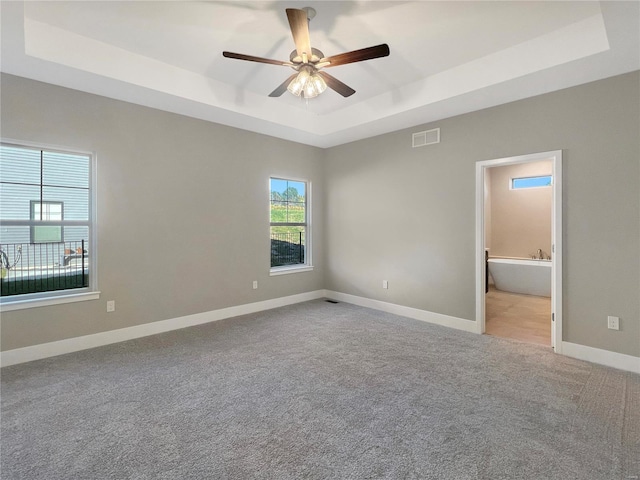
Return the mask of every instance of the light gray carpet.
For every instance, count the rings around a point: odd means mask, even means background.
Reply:
[[[556,355],[542,347],[461,332],[342,303],[334,304],[319,300],[142,339],[2,369],[1,479],[335,479],[632,479],[640,475],[640,376]]]

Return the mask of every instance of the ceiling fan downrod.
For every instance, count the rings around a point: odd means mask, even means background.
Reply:
[[[315,17],[317,12],[316,11],[313,7],[303,7],[301,10],[305,11],[307,14],[307,20],[310,21]]]

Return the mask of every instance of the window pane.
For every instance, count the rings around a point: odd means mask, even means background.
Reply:
[[[62,227],[58,226],[32,226],[33,235],[32,233],[31,243],[61,242],[63,238]]]
[[[63,206],[62,202],[57,202],[53,203],[47,202],[42,203],[35,201],[31,201],[32,208],[31,219],[34,220],[57,221],[63,220]]]
[[[64,218],[63,202],[40,202],[31,200],[31,220],[38,221],[62,221]],[[63,226],[56,226],[46,225],[44,226],[31,226],[30,243],[63,242]]]
[[[306,183],[304,182],[271,178],[271,223],[306,223]]]
[[[0,182],[9,183],[26,183],[36,185],[40,185],[40,150],[4,145],[0,145]]]
[[[64,220],[89,220],[89,190],[84,189],[57,187],[43,187],[43,198],[45,202],[55,202],[64,204]]]
[[[29,220],[31,217],[30,207],[32,201],[40,199],[40,189],[38,186],[26,185],[0,184],[0,220]]]
[[[81,155],[45,151],[43,154],[43,185],[61,186],[83,188],[87,189],[89,186],[89,157]]]
[[[273,178],[272,177],[270,181],[271,183],[271,187],[270,189],[272,193],[277,191],[278,196],[281,197],[281,194],[286,191],[287,187],[287,180]]]
[[[543,176],[520,178],[512,178],[512,189],[533,188],[537,187],[550,186],[552,183],[552,176],[548,175],[549,176]]]
[[[271,228],[271,267],[290,265],[305,264],[306,252],[306,244],[305,227],[295,227],[277,226]]]
[[[30,234],[30,227],[2,227],[0,241],[0,255],[2,278],[0,295],[8,296],[80,288],[89,286],[89,231],[89,227],[65,227],[66,238],[64,242],[47,243],[29,243],[28,239]]]
[[[3,225],[0,229],[0,248],[4,249],[6,245],[11,245],[11,249],[15,244],[16,248],[23,243],[29,243],[30,233],[30,228],[27,226],[9,226]]]

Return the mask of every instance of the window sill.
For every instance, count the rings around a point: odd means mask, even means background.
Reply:
[[[93,300],[96,300],[100,298],[100,291],[91,291],[93,292],[88,292],[68,294],[57,296],[52,296],[44,298],[18,299],[14,300],[4,299],[0,302],[0,311],[5,312],[33,308],[70,303]]]
[[[295,265],[293,266],[275,267],[270,270],[270,276],[276,276],[304,272],[313,271],[313,265]]]

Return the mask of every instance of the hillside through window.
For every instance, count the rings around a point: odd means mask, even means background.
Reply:
[[[308,219],[308,184],[304,181],[275,178],[270,178],[270,221],[271,255],[271,268],[307,265],[309,264]]]

